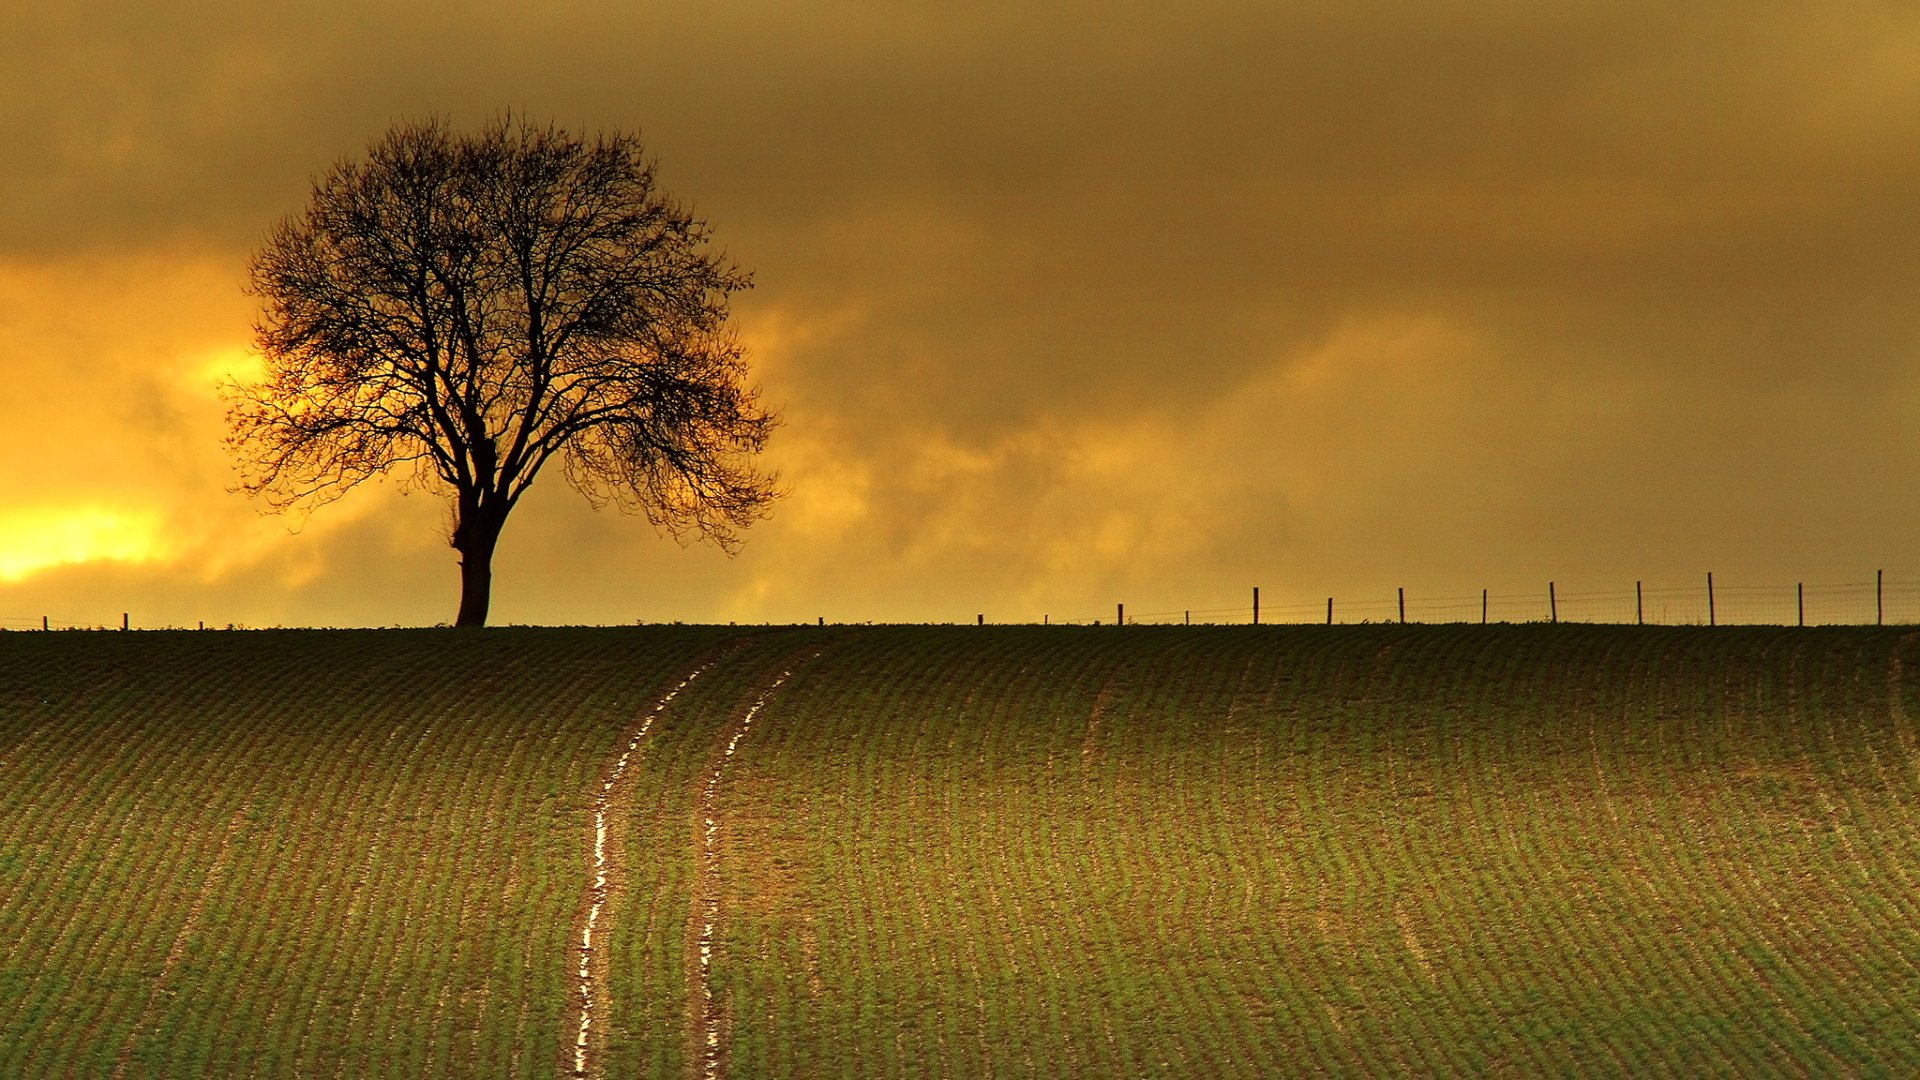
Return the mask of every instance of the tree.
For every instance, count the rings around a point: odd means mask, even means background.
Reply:
[[[397,471],[404,482],[446,491],[452,506],[450,541],[462,570],[458,626],[484,626],[490,598],[492,555],[512,508],[552,458],[589,503],[639,513],[683,542],[703,537],[734,553],[739,531],[766,514],[779,491],[752,461],[778,421],[748,383],[745,352],[728,325],[728,295],[751,286],[751,277],[709,248],[709,227],[655,187],[654,167],[637,137],[614,132],[590,140],[507,116],[467,136],[436,120],[398,124],[371,145],[365,160],[339,163],[315,182],[307,209],[278,222],[251,261],[251,291],[263,301],[254,336],[265,367],[260,381],[227,384],[229,445],[242,476],[237,488],[279,511],[328,503],[371,476]]]

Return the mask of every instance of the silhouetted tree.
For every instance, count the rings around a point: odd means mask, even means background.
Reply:
[[[255,338],[266,368],[260,381],[228,384],[229,446],[240,466],[240,489],[280,510],[330,501],[370,476],[398,469],[405,480],[448,490],[462,581],[457,626],[483,626],[489,605],[492,555],[508,515],[545,464],[558,455],[566,479],[594,505],[641,513],[679,539],[707,538],[732,553],[740,530],[765,514],[778,491],[751,461],[777,422],[748,383],[744,351],[727,325],[729,294],[750,287],[751,277],[708,248],[709,228],[655,187],[654,169],[637,137],[618,133],[587,139],[508,117],[465,136],[438,120],[398,124],[372,144],[365,161],[343,161],[315,182],[308,207],[276,224],[251,262],[251,289],[263,302]]]

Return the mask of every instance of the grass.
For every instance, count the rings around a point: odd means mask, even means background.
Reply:
[[[573,950],[591,871],[591,799],[643,716],[693,668],[712,665],[661,713],[613,795],[592,1071],[609,1076],[905,1076],[1644,1075],[1906,1074],[1920,1055],[1920,635],[1896,629],[1529,627],[608,629],[604,630],[0,634],[0,1075],[550,1076],[570,1071],[579,1004]],[[720,914],[704,976],[694,928],[704,904]]]

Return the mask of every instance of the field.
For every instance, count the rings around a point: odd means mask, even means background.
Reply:
[[[1299,1075],[1908,1075],[1920,1069],[1920,637],[1897,629],[1533,626],[651,628],[0,634],[0,1076],[376,1076],[897,1077],[1257,1077]]]

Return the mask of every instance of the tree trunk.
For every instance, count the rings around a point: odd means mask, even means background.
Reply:
[[[504,518],[489,514],[479,508],[477,501],[462,497],[457,504],[458,517],[451,541],[459,556],[461,575],[461,597],[455,627],[481,627],[485,625],[490,601],[491,579],[491,561]]]
[[[480,627],[485,625],[490,599],[491,574],[490,565],[490,553],[463,552],[460,559],[461,581],[461,598],[455,625],[459,627]]]

